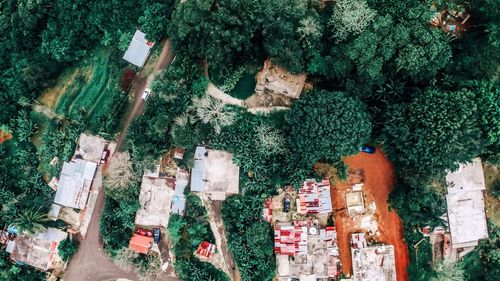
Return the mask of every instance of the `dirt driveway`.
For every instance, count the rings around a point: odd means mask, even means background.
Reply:
[[[378,148],[375,154],[360,153],[354,156],[348,157],[344,160],[348,166],[350,171],[357,171],[356,175],[351,174],[347,182],[336,184],[332,190],[332,201],[335,211],[335,223],[337,227],[340,251],[340,256],[344,274],[350,274],[352,270],[352,265],[350,249],[350,234],[359,231],[359,227],[353,224],[351,217],[346,212],[345,191],[354,183],[358,181],[360,174],[363,179],[363,191],[365,194],[366,205],[374,201],[376,205],[376,212],[375,217],[378,222],[378,230],[381,234],[376,238],[377,242],[382,242],[393,245],[395,249],[395,254],[397,278],[398,281],[408,281],[408,275],[406,271],[409,262],[409,256],[408,249],[403,239],[403,228],[401,220],[394,211],[389,212],[387,200],[395,182],[393,166],[384,154]]]
[[[117,143],[116,151],[120,151],[121,148],[125,139],[126,134],[131,121],[136,117],[144,113],[145,106],[145,102],[142,98],[143,93],[146,87],[150,87],[155,78],[161,71],[172,63],[174,58],[174,54],[172,49],[170,40],[166,40],[163,45],[162,51],[158,59],[155,63],[154,67],[153,72],[146,76],[135,81],[134,90],[134,100],[132,105],[127,113],[124,118],[123,128],[118,138]]]

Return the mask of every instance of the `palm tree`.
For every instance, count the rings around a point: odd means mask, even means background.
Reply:
[[[41,211],[41,208],[36,209],[32,208],[33,209],[25,209],[20,212],[18,216],[13,223],[20,233],[21,232],[31,234],[33,234],[44,231],[46,229],[45,224],[50,220],[47,214]]]
[[[230,125],[234,123],[236,116],[235,112],[226,109],[225,104],[221,101],[217,99],[213,98],[209,96],[205,96],[201,98],[195,96],[192,101],[192,107],[196,113],[196,118],[200,121],[205,124],[210,124],[213,128],[216,133],[220,133],[222,127]]]

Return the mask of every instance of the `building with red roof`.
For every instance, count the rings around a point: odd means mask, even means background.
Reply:
[[[134,233],[129,243],[129,249],[130,249],[137,253],[146,254],[148,253],[153,241],[153,238],[151,237],[142,236]]]

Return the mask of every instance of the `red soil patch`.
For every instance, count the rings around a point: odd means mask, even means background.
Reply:
[[[350,249],[350,234],[354,232],[365,231],[359,227],[359,224],[355,223],[347,213],[345,198],[345,193],[354,183],[364,182],[363,191],[365,194],[365,206],[368,207],[371,202],[375,202],[376,206],[376,212],[373,216],[378,222],[378,229],[380,236],[371,236],[375,241],[393,245],[395,249],[395,254],[397,278],[398,281],[408,281],[407,267],[409,263],[409,258],[408,249],[403,239],[403,228],[401,220],[394,211],[389,212],[387,200],[395,182],[393,166],[384,154],[379,150],[374,154],[360,153],[354,156],[348,157],[344,159],[345,163],[349,166],[349,179],[345,182],[340,183],[335,185],[332,190],[332,202],[334,207],[335,222],[338,234],[338,241],[340,249],[340,258],[342,263],[344,275],[351,274],[352,269],[352,265]]]

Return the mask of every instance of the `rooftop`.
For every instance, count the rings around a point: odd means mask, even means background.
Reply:
[[[478,240],[488,238],[488,233],[486,220],[484,199],[482,191],[485,189],[485,184],[481,161],[478,157],[472,163],[460,166],[457,171],[448,173],[446,179],[448,186],[448,193],[446,197],[448,208],[448,218],[453,248],[458,248],[478,245]]]
[[[75,152],[75,156],[80,155],[84,161],[85,160],[90,161],[99,164],[101,160],[102,154],[107,145],[107,141],[102,138],[98,136],[91,135],[85,134],[81,134],[79,138],[78,144],[77,148]]]
[[[139,197],[140,205],[140,209],[136,212],[135,223],[142,226],[161,226],[166,227],[168,223],[171,203],[173,197],[174,191],[171,187],[167,185],[167,179],[155,178],[144,176],[141,183],[141,189]]]
[[[303,186],[299,189],[297,205],[298,212],[301,214],[326,214],[332,212],[332,208],[330,192],[330,184],[328,179],[324,179],[320,182],[318,182],[314,179],[309,179],[303,182]]]
[[[195,163],[191,175],[191,190],[197,192],[204,192],[208,194],[212,200],[224,200],[227,194],[237,194],[239,190],[239,167],[232,161],[232,154],[222,151],[208,149],[200,146],[196,148],[195,155]]]
[[[141,32],[141,31],[137,29],[132,39],[128,48],[123,57],[123,59],[139,67],[143,66],[150,53],[150,50],[154,44],[145,38],[145,33]]]
[[[183,171],[179,169],[178,169],[176,177],[176,180],[174,194],[172,201],[172,205],[171,210],[172,213],[183,214],[185,207],[185,200],[184,191],[188,184],[189,178],[189,173]]]
[[[63,240],[67,238],[67,233],[55,228],[48,228],[46,231],[35,236],[30,236],[24,235],[17,237],[13,246],[11,257],[14,261],[30,265],[41,270],[47,270],[51,268],[53,262],[57,256],[57,245]]]
[[[340,265],[336,229],[332,226],[320,229],[315,221],[308,220],[306,221],[295,221],[293,223],[276,223],[274,235],[275,243],[275,249],[277,265],[277,276],[283,278],[293,277],[310,278],[321,278],[334,277],[340,275]]]
[[[133,234],[129,243],[129,249],[130,249],[137,253],[146,254],[148,253],[153,241],[153,238],[151,237],[142,236],[137,234]]]
[[[346,204],[349,215],[354,216],[352,215],[362,214],[365,212],[365,208],[364,204],[363,193],[362,191],[356,191],[352,192],[349,192],[345,194],[346,198]]]
[[[84,209],[88,198],[91,185],[97,167],[96,163],[80,159],[76,159],[73,161],[64,163],[62,168],[58,186],[54,201],[54,203],[64,206],[79,209]]]
[[[365,233],[353,233],[351,236],[351,251],[353,267],[353,275],[352,277],[354,281],[396,281],[395,257],[393,245],[382,245],[368,246],[365,237]]]

